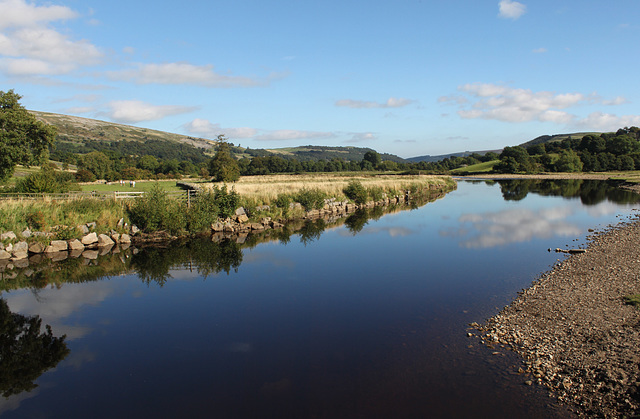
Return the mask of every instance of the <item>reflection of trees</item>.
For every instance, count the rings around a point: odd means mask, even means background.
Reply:
[[[524,199],[528,193],[533,193],[544,196],[561,196],[567,198],[580,198],[581,202],[586,205],[595,205],[607,200],[619,204],[635,203],[640,201],[640,197],[636,194],[616,187],[604,181],[576,179],[560,180],[522,179],[515,179],[511,180],[503,180],[499,181],[503,198],[508,201],[512,200],[517,201]]]
[[[239,244],[232,240],[226,239],[219,242],[214,242],[208,239],[193,239],[183,244],[170,247],[148,247],[133,256],[131,265],[137,272],[140,279],[148,284],[153,282],[161,286],[171,277],[169,270],[175,267],[187,264],[196,268],[199,273],[206,276],[224,271],[228,274],[232,269],[236,272],[241,263],[243,255]]]
[[[320,218],[314,221],[308,220],[301,228],[298,232],[300,235],[300,240],[305,246],[309,243],[320,238],[322,234],[326,227],[326,223],[325,220]]]
[[[364,210],[358,210],[352,214],[345,220],[345,224],[349,231],[353,233],[354,235],[362,230],[367,223],[369,218],[367,216],[367,212]]]
[[[45,326],[46,331],[41,334],[41,318],[37,316],[26,316],[11,312],[5,300],[0,299],[0,391],[3,397],[7,397],[26,391],[30,391],[38,386],[33,382],[46,371],[55,366],[68,355],[69,351],[64,341],[65,337],[53,337],[50,325]]]

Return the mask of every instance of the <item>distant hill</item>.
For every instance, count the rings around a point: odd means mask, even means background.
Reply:
[[[534,139],[524,143],[520,144],[520,146],[526,148],[530,146],[552,142],[557,142],[562,141],[566,139],[580,139],[587,135],[594,135],[598,136],[603,133],[597,132],[581,132],[579,133],[560,134],[550,135],[545,135],[537,137]]]
[[[483,155],[490,152],[500,153],[503,150],[500,149],[496,150],[470,151],[453,153],[433,156],[429,155],[407,158],[406,161],[415,163],[423,161],[428,162],[437,162],[454,156],[457,157],[466,157],[472,154],[476,154]]]
[[[75,116],[34,111],[30,111],[38,119],[58,128],[57,143],[53,154],[57,153],[59,158],[65,153],[84,154],[93,151],[115,151],[123,154],[140,155],[149,154],[163,159],[170,158],[187,159],[197,162],[210,157],[215,153],[216,141],[202,138],[188,136]],[[300,161],[308,161],[341,159],[345,161],[361,161],[367,151],[376,151],[368,148],[346,146],[342,147],[318,146],[306,146],[270,149],[252,149],[232,146],[231,150],[237,158],[278,156],[287,159],[295,158]],[[406,161],[397,155],[380,153],[382,159],[397,162]]]

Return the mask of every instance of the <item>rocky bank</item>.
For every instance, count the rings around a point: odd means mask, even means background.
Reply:
[[[586,252],[572,255],[541,276],[531,287],[521,292],[516,300],[483,325],[476,325],[484,343],[494,347],[510,348],[524,357],[523,382],[529,385],[537,383],[544,385],[562,402],[569,405],[579,417],[633,417],[640,414],[640,309],[625,303],[624,296],[640,294],[640,217],[636,216],[617,226],[591,236]]]

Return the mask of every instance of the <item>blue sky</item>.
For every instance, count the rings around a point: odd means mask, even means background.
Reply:
[[[610,131],[626,126],[640,126],[640,86],[638,72],[640,61],[640,1],[542,0],[470,0],[322,1],[289,0],[273,2],[263,0],[156,2],[76,0],[52,1],[0,0],[0,90],[15,89],[28,109],[81,116],[205,138],[224,134],[235,144],[253,148],[274,148],[312,144],[368,147],[405,157],[491,149],[522,143],[540,135],[582,131]]]

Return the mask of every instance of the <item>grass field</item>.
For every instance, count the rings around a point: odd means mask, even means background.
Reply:
[[[451,171],[452,174],[475,173],[484,173],[492,171],[494,166],[500,161],[498,160],[494,160],[492,161],[479,163],[474,165],[458,168]]]
[[[296,175],[288,174],[257,176],[249,176],[241,177],[239,181],[229,185],[242,197],[258,200],[264,204],[270,204],[278,195],[295,193],[305,188],[310,189],[320,189],[329,196],[338,197],[344,196],[342,190],[353,180],[360,181],[365,188],[380,188],[386,191],[401,191],[407,189],[413,184],[427,185],[432,184],[439,184],[443,185],[452,182],[447,176],[411,175],[407,176],[389,175],[370,175],[357,172],[350,173],[340,172],[338,173],[320,173]],[[201,183],[201,186],[219,186],[221,184]]]
[[[125,185],[120,185],[118,182],[110,184],[85,184],[81,185],[82,191],[89,192],[93,191],[100,192],[113,192],[117,191],[124,192],[129,192],[134,191],[141,192],[150,190],[153,185],[158,184],[165,190],[170,192],[173,191],[180,191],[184,190],[176,185],[176,180],[165,180],[163,181],[136,181],[135,187],[130,187],[129,181],[125,181]]]

